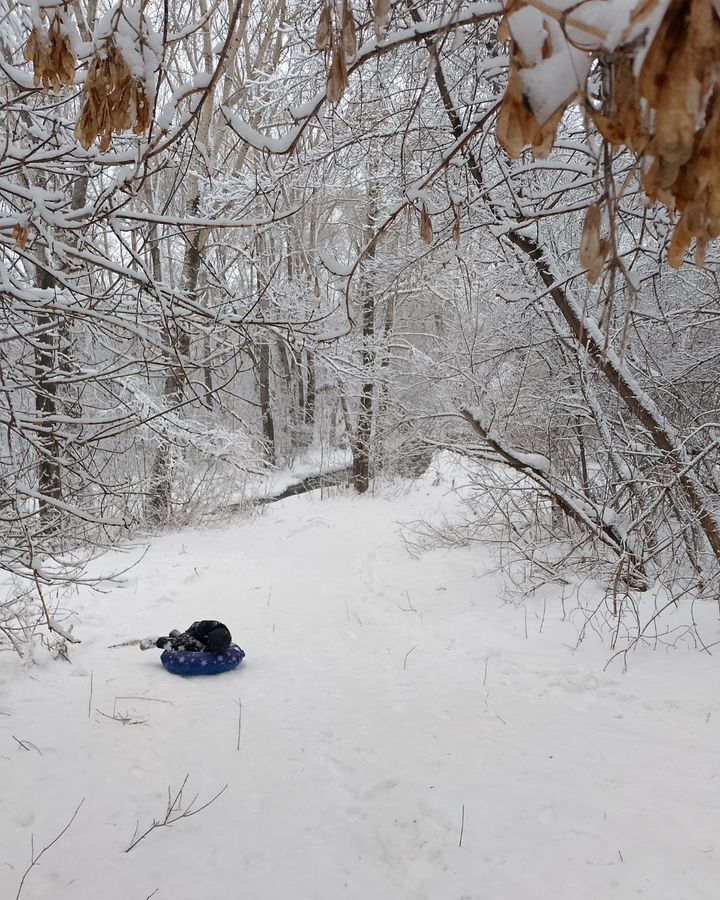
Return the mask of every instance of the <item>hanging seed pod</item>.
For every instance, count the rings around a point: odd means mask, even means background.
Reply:
[[[349,0],[344,0],[343,7],[342,30],[342,44],[344,51],[347,56],[352,56],[356,53],[357,47],[357,36],[355,20]]]
[[[638,0],[616,51],[607,53],[607,33],[593,25],[574,10],[561,22],[554,7],[528,0],[508,0],[498,32],[498,41],[509,40],[510,72],[496,126],[498,140],[512,158],[517,158],[530,144],[537,159],[548,155],[555,141],[556,129],[568,105],[580,94],[588,115],[604,139],[613,146],[627,149],[637,157],[643,154],[642,188],[649,200],[681,213],[667,254],[670,266],[680,266],[694,241],[697,265],[703,265],[707,244],[720,235],[720,0]],[[547,109],[546,79],[565,65],[567,79],[570,68],[562,61],[572,55],[574,72],[590,71],[594,60],[599,61],[606,76],[606,97],[599,111],[587,94],[587,83],[580,77],[574,90],[555,111]],[[606,239],[600,239],[600,208],[589,209],[583,228],[581,259],[590,282],[599,278],[611,248]],[[572,43],[566,32],[567,27],[579,28],[593,37],[584,49]],[[650,46],[636,38],[625,40],[632,28],[639,37],[642,20],[647,20]],[[558,66],[546,65],[552,58]]]
[[[600,241],[601,210],[599,205],[594,205],[588,208],[583,225],[580,249],[580,261],[583,266],[588,267],[592,265],[597,255],[599,249]]]
[[[97,51],[90,68],[86,82],[83,108],[75,130],[75,137],[86,150],[100,136],[100,149],[103,153],[110,147],[113,133],[131,132],[142,135],[149,127],[152,115],[152,107],[143,82],[133,76],[111,34],[103,47]]]
[[[533,117],[522,100],[522,89],[520,79],[517,72],[511,70],[505,95],[498,116],[496,130],[498,141],[512,159],[517,159],[521,154],[523,148],[526,144],[525,138],[528,118]]]
[[[683,217],[675,228],[668,253],[668,263],[673,268],[678,268],[682,263],[686,253],[690,246],[692,236],[687,225],[686,217]]]
[[[331,66],[328,73],[327,88],[327,98],[329,102],[336,103],[340,101],[348,85],[348,81],[347,66],[345,60],[345,53],[333,50]]]
[[[461,224],[459,210],[457,205],[453,203],[453,213],[454,217],[453,224],[453,239],[456,245],[459,245],[461,236]]]
[[[318,298],[320,297],[321,291],[319,280],[317,276],[315,276],[314,283],[314,295],[317,299]]]
[[[60,85],[73,85],[75,77],[75,68],[76,60],[71,47],[69,36],[63,32],[63,21],[57,12],[49,28],[50,48],[50,61],[57,85],[56,90],[60,90]]]
[[[44,83],[44,76],[49,66],[49,42],[47,36],[47,32],[43,29],[42,34],[35,26],[31,31],[29,39],[25,47],[24,54],[25,60],[33,63],[34,81],[35,88]]]
[[[19,223],[15,223],[13,230],[13,238],[17,247],[21,250],[25,250],[28,240],[29,233],[27,228],[23,226]]]
[[[46,94],[50,90],[59,92],[63,86],[68,86],[74,84],[76,59],[60,12],[55,13],[48,29],[34,25],[24,51],[24,58],[33,64],[33,77],[36,88],[41,86]]]
[[[581,264],[584,268],[589,269],[595,265],[600,252],[600,239],[601,207],[598,205],[592,205],[587,211],[583,226],[580,248],[580,260]]]
[[[504,43],[511,38],[507,12],[500,22],[497,33],[497,43]]]
[[[587,276],[588,282],[592,285],[596,283],[600,277],[611,246],[610,238],[602,238],[599,244],[598,250],[593,263],[587,270]]]
[[[557,133],[557,129],[565,111],[565,106],[563,106],[541,127],[537,131],[531,141],[534,158],[542,160],[548,157],[554,145]]]
[[[420,217],[420,237],[422,241],[428,244],[432,244],[433,240],[433,231],[431,219],[425,204],[423,204]]]
[[[332,42],[332,5],[328,4],[324,8],[319,20],[315,42],[317,50],[330,49]]]
[[[390,0],[374,0],[374,28],[376,39],[381,40],[385,30],[390,22],[391,12],[391,4]]]

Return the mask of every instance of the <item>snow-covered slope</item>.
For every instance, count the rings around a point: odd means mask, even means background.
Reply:
[[[541,634],[541,612],[501,603],[501,575],[489,575],[490,553],[479,546],[409,558],[396,523],[434,512],[453,499],[429,483],[406,495],[299,497],[268,507],[259,518],[220,529],[182,532],[158,538],[121,588],[79,600],[81,645],[73,650],[72,664],[47,662],[25,671],[9,653],[0,656],[0,898],[15,898],[34,843],[36,855],[65,826],[84,797],[73,823],[27,875],[20,897],[26,900],[197,900],[204,897],[271,900],[591,900],[716,898],[720,881],[720,709],[717,658],[688,651],[637,654],[627,675],[617,667],[603,672],[608,646],[581,643],[550,595]],[[118,641],[183,627],[204,616],[225,620],[248,655],[243,668],[215,678],[183,679],[163,671],[156,651],[105,648]],[[132,838],[165,816],[169,790],[177,792],[187,775],[180,811],[197,795],[194,809],[228,787],[207,809],[149,834],[127,853]]]

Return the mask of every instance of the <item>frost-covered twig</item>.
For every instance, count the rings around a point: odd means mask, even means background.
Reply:
[[[39,862],[41,858],[54,844],[58,842],[71,826],[84,802],[86,798],[82,798],[72,815],[70,819],[58,834],[46,845],[42,849],[36,856],[31,839],[31,862],[23,874],[14,900],[19,900],[26,880],[31,871]]]
[[[156,828],[170,826],[182,819],[189,818],[204,810],[216,801],[227,788],[227,784],[210,799],[194,810],[193,806],[197,798],[197,794],[182,810],[183,792],[189,777],[187,773],[178,791],[174,795],[168,786],[168,797],[167,806],[164,818],[160,820],[153,819],[151,825],[144,831],[138,834],[139,822],[137,825],[130,843],[124,852],[129,853],[133,848]]]

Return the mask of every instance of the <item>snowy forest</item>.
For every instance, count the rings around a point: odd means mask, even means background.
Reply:
[[[720,9],[717,0],[209,0],[0,0],[0,482],[0,665],[0,678],[40,704],[27,673],[42,672],[51,696],[69,663],[90,680],[87,712],[141,741],[147,710],[119,713],[118,698],[95,713],[101,646],[218,614],[233,618],[228,592],[259,592],[236,616],[261,647],[287,593],[287,625],[318,652],[332,613],[314,596],[319,580],[338,588],[341,626],[366,635],[374,621],[390,656],[395,626],[419,628],[423,589],[452,594],[434,626],[448,641],[504,631],[497,603],[510,609],[526,642],[567,626],[551,647],[597,640],[590,670],[627,666],[632,651],[683,651],[676,701],[710,722],[712,670],[720,604]],[[337,897],[344,877],[347,897],[506,899],[635,896],[636,881],[579,884],[584,845],[571,849],[573,877],[547,893],[491,879],[487,894],[468,887],[461,864],[445,859],[453,887],[411,869],[373,880],[329,861],[325,880],[303,894],[260,866],[252,891],[261,899]],[[158,820],[145,812],[125,852],[154,841],[154,831],[199,812],[198,829],[224,800],[209,781],[194,807],[180,771]],[[97,896],[64,873],[42,874],[36,844],[27,870],[16,852],[5,875],[18,898]],[[176,886],[165,892],[149,858],[108,898],[201,896]],[[687,888],[664,869],[656,852],[654,897],[714,897],[708,868]],[[72,841],[83,813],[70,794],[50,810],[43,837]],[[292,577],[317,550],[315,536],[295,552],[292,537],[321,520],[329,526],[314,567],[291,613]],[[23,765],[41,761],[40,744],[16,732],[0,692],[0,718]],[[395,676],[414,677],[428,632],[402,642]],[[492,620],[460,607],[486,576],[492,580]],[[466,675],[484,690],[496,656],[467,650]],[[156,610],[207,569],[199,602]],[[447,830],[463,846],[466,800],[458,794]],[[636,702],[661,703],[649,677],[670,681],[653,661]],[[686,723],[671,718],[645,739],[653,748]],[[700,784],[673,787],[692,819]],[[386,619],[367,598],[393,595]],[[311,690],[323,693],[326,671],[318,662]],[[543,654],[533,642],[533,671],[543,672]],[[410,834],[417,814],[399,804]],[[540,777],[520,759],[521,781]],[[306,865],[298,848],[287,871]],[[518,853],[534,842],[529,823]]]
[[[2,40],[5,119],[0,182],[2,259],[0,368],[2,569],[7,573],[1,632],[19,651],[34,620],[68,640],[51,608],[57,587],[80,580],[88,557],[148,527],[191,522],[249,500],[261,474],[312,452],[319,465],[350,456],[353,489],[363,493],[378,477],[419,474],[442,449],[488,464],[475,469],[479,503],[445,539],[468,540],[479,528],[500,528],[532,579],[564,565],[592,570],[611,590],[610,620],[659,583],[674,603],[682,596],[716,598],[720,553],[716,237],[720,229],[713,155],[720,128],[717,51],[720,27],[711,2],[594,3],[566,13],[562,4],[494,3],[297,3],[112,4],[2,1]]]

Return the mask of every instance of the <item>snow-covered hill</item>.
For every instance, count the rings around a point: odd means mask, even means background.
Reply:
[[[425,483],[407,494],[301,496],[267,507],[259,517],[220,529],[177,532],[157,539],[121,588],[78,598],[80,644],[69,663],[47,661],[25,670],[9,652],[0,656],[0,898],[14,898],[31,858],[61,832],[83,800],[70,827],[25,876],[22,900],[196,900],[207,897],[265,900],[616,900],[646,896],[655,900],[715,900],[720,882],[720,706],[717,658],[686,650],[636,653],[626,675],[618,666],[602,671],[610,651],[598,641],[581,643],[550,593],[544,611],[501,603],[502,580],[484,547],[431,552],[415,560],[406,553],[397,524],[454,503],[444,486]],[[248,655],[240,670],[212,678],[181,679],[162,670],[158,652],[106,646],[128,638],[161,633],[206,617],[224,620]],[[187,777],[176,811],[197,809],[227,787],[209,807],[168,827],[157,827],[126,853],[126,849],[165,811]]]

